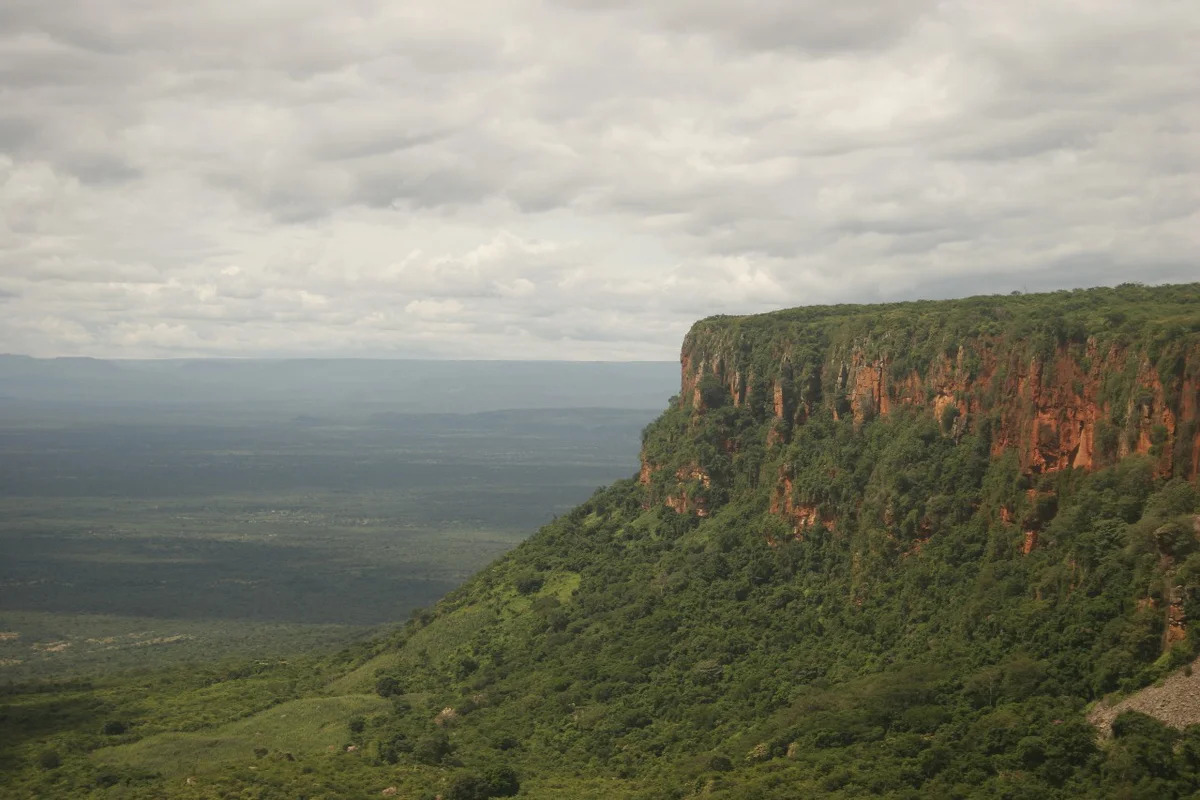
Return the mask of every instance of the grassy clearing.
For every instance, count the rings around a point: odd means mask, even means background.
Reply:
[[[552,596],[564,603],[569,601],[580,585],[581,577],[577,572],[555,572],[548,577],[540,593],[544,596]]]
[[[426,656],[433,660],[439,659],[466,643],[488,623],[496,619],[496,611],[490,607],[479,605],[470,605],[456,610],[444,618],[444,623],[436,628],[428,627],[417,632],[410,640],[404,652],[415,655],[419,658]]]
[[[345,675],[338,678],[328,685],[328,691],[332,694],[345,694],[370,691],[376,679],[377,673],[393,669],[399,665],[401,654],[397,651],[392,651],[375,657]]]
[[[388,702],[374,695],[345,695],[347,696],[310,698],[286,702],[244,719],[201,733],[165,733],[151,736],[133,743],[104,748],[95,752],[92,757],[98,764],[117,767],[136,767],[169,775],[178,775],[210,772],[232,764],[256,761],[255,748],[301,755],[345,750],[347,736],[346,719],[352,716],[382,712]]]

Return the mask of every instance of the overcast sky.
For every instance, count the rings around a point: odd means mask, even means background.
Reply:
[[[699,317],[827,302],[884,300],[1200,278],[1200,3],[1147,0],[838,0],[652,0],[453,0],[390,2],[367,0],[3,0],[0,4],[0,350],[40,355],[159,356],[339,355],[496,358],[673,359],[688,325]]]

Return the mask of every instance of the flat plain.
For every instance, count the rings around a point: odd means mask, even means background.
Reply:
[[[45,421],[36,425],[12,415],[0,424],[0,681],[72,677],[191,661],[277,657],[343,645],[430,604],[553,517],[588,497],[595,488],[634,471],[639,432],[654,412],[631,409],[545,409],[464,414],[381,413],[352,419],[300,415],[277,421],[211,415],[198,424],[179,424],[177,415],[149,414],[145,420]]]

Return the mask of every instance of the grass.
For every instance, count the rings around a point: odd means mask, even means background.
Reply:
[[[573,572],[555,572],[548,577],[540,593],[545,596],[552,596],[564,603],[568,601],[579,587],[581,579],[580,574]]]
[[[100,749],[92,755],[97,764],[119,767],[133,766],[167,775],[184,775],[215,771],[232,764],[256,761],[255,748],[301,755],[345,750],[348,734],[345,720],[353,716],[377,713],[386,709],[388,703],[377,695],[360,695],[308,698],[283,703],[244,719],[201,733],[166,733],[150,736],[133,743]]]
[[[353,670],[331,682],[326,689],[333,694],[338,694],[368,691],[373,685],[379,672],[388,671],[400,665],[400,651],[391,651],[375,657]]]
[[[532,800],[557,800],[568,797],[574,800],[608,800],[614,797],[627,797],[633,784],[624,780],[601,778],[581,778],[544,777],[534,776],[522,783],[520,797]]]

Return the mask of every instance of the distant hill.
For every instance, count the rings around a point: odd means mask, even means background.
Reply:
[[[598,492],[373,647],[279,675],[272,687],[312,682],[274,697],[323,709],[289,734],[266,706],[204,725],[183,710],[167,724],[109,690],[110,710],[151,719],[120,743],[67,763],[64,775],[101,769],[139,798],[195,775],[186,797],[250,791],[279,798],[320,790],[331,796],[481,798],[513,794],[534,798],[1184,798],[1200,792],[1200,728],[1126,711],[1111,721],[1112,739],[1102,739],[1088,719],[1089,708],[1107,696],[1148,686],[1196,659],[1200,599],[1200,283],[884,305],[821,307],[699,321],[684,341],[679,397],[643,435],[641,472]],[[224,696],[250,698],[269,678],[220,683]],[[47,785],[31,767],[22,786]],[[57,739],[30,742],[28,758]]]
[[[0,355],[0,411],[37,409],[46,415],[62,411],[119,414],[122,409],[142,413],[220,413],[224,422],[230,413],[252,416],[351,414],[360,417],[381,413],[463,413],[528,408],[540,409],[594,407],[647,409],[660,407],[677,387],[678,365],[662,362],[443,361],[336,359],[246,360],[103,360],[84,358],[36,359],[24,356]]]

